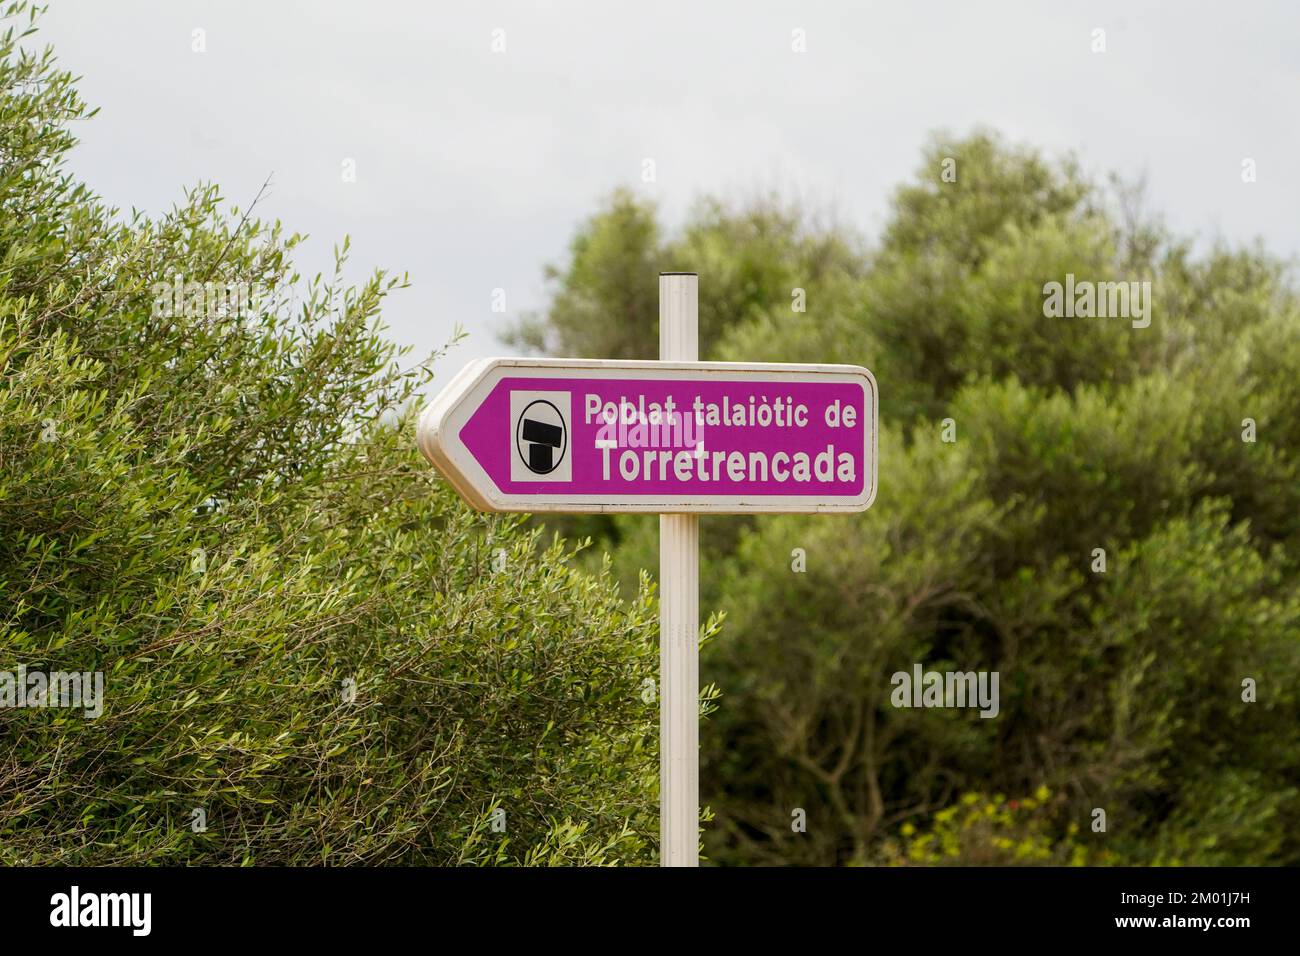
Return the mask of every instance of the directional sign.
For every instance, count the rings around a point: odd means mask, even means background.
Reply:
[[[868,509],[876,494],[877,388],[871,372],[858,366],[496,358],[470,362],[433,401],[420,420],[418,438],[423,453],[473,506],[485,511],[568,512],[850,512]]]

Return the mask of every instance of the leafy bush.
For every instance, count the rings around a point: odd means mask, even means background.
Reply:
[[[0,709],[0,862],[52,864],[622,863],[652,861],[656,817],[656,707],[641,696],[657,665],[650,591],[623,603],[607,573],[578,570],[571,545],[541,542],[517,520],[471,513],[415,454],[409,409],[429,363],[403,369],[377,323],[383,297],[404,280],[380,274],[360,288],[294,276],[289,260],[299,238],[223,204],[216,187],[202,186],[158,220],[106,208],[62,169],[73,123],[88,114],[51,56],[21,52],[31,11],[11,5],[0,62],[0,669],[103,671],[106,706],[97,720],[72,709]],[[208,294],[242,284],[261,295],[247,312]],[[182,301],[158,304],[178,282]]]

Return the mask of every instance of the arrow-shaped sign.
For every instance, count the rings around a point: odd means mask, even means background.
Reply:
[[[846,512],[866,510],[876,497],[877,389],[872,373],[858,366],[499,358],[470,362],[435,399],[420,418],[418,440],[424,454],[469,502],[484,511],[569,512]]]

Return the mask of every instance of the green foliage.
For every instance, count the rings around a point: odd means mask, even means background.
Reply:
[[[1051,819],[1059,804],[1047,787],[1040,787],[1032,797],[1008,800],[1001,795],[991,796],[973,792],[963,794],[959,802],[935,813],[927,830],[919,830],[909,822],[900,828],[897,838],[885,840],[881,851],[888,865],[1029,866],[1071,866],[1104,865],[1113,861],[1113,853],[1098,846],[1098,836],[1088,843],[1080,837],[1078,823],[1059,824]]]
[[[358,289],[319,277],[303,283],[289,265],[298,238],[223,204],[216,187],[200,186],[161,219],[107,209],[62,169],[71,123],[88,115],[51,57],[18,50],[30,11],[14,6],[0,51],[0,669],[103,671],[106,702],[98,719],[70,709],[0,709],[0,862],[52,864],[608,864],[652,861],[656,828],[656,707],[641,692],[658,667],[651,592],[621,602],[607,572],[579,570],[574,548],[505,519],[471,513],[415,454],[409,409],[430,363],[405,368],[377,322],[384,296],[405,280],[380,273]],[[159,307],[159,294],[178,278],[222,289],[243,283],[261,295],[247,314],[184,297],[180,308]],[[206,830],[192,828],[195,809],[206,814]]]
[[[899,188],[878,245],[862,251],[788,207],[761,243],[749,241],[751,212],[712,206],[714,245],[667,244],[690,252],[673,264],[700,271],[701,316],[710,315],[711,359],[858,363],[872,368],[881,386],[880,492],[872,511],[853,517],[724,518],[703,523],[702,603],[728,613],[727,628],[705,651],[701,673],[721,688],[723,705],[702,737],[705,797],[717,813],[704,843],[717,862],[828,864],[929,861],[897,839],[901,827],[926,827],[938,843],[957,847],[956,862],[1011,862],[999,839],[1043,862],[1075,862],[1075,832],[1088,841],[1087,863],[1294,864],[1300,861],[1300,309],[1291,268],[1259,248],[1196,247],[1143,212],[1140,188],[1088,180],[1077,167],[979,131],[965,138],[938,137],[927,147],[915,180]],[[918,662],[928,670],[998,671],[1002,709],[995,720],[969,710],[894,708],[890,676]],[[1148,329],[1121,318],[1047,318],[1043,286],[1070,273],[1085,281],[1151,281],[1154,308]],[[628,594],[657,553],[653,522],[623,517],[599,529]],[[1005,826],[965,821],[960,794],[1030,793],[1042,785],[1053,791],[1051,812]],[[846,249],[821,273],[797,249]],[[806,313],[791,309],[791,287],[808,288]],[[1088,830],[1094,807],[1107,811],[1105,834]],[[807,832],[791,832],[791,809],[807,811]],[[806,551],[807,573],[792,570],[793,549]],[[1247,677],[1259,685],[1256,703],[1242,700]],[[942,420],[953,419],[957,441],[942,441]],[[947,157],[956,159],[956,182],[941,178]],[[1257,442],[1242,441],[1247,417],[1257,424]],[[1106,571],[1094,570],[1097,548],[1106,549]]]
[[[709,279],[701,284],[699,310],[700,353],[710,358],[729,329],[743,321],[758,319],[774,310],[790,312],[796,286],[812,297],[851,281],[860,265],[856,238],[840,227],[816,225],[806,229],[798,208],[769,196],[735,209],[708,198],[698,203],[678,235],[665,239],[653,204],[620,189],[581,227],[570,244],[568,263],[546,267],[546,277],[555,285],[547,312],[528,316],[506,334],[506,342],[525,349],[575,357],[650,359],[658,358],[658,272],[663,271],[698,271]]]

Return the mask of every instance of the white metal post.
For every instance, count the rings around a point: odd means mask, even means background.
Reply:
[[[698,866],[699,812],[698,783],[699,706],[698,702],[699,602],[698,579],[698,517],[693,514],[663,514],[660,518],[660,635],[661,866]],[[693,273],[661,273],[659,289],[661,361],[698,361],[698,276]]]

